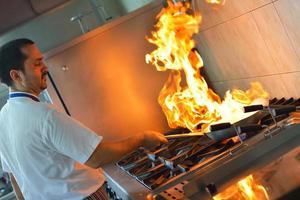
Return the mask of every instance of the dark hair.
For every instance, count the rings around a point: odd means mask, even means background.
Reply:
[[[22,38],[23,39],[19,39],[13,40],[3,45],[0,49],[0,81],[8,86],[12,86],[12,80],[10,76],[10,71],[14,69],[15,70],[20,70],[24,71],[24,61],[25,61],[27,57],[22,53],[21,48],[25,47],[25,46],[34,44],[34,42],[28,39]]]

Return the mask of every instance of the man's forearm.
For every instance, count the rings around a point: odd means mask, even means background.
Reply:
[[[86,163],[89,167],[97,168],[103,165],[116,161],[122,157],[123,155],[128,153],[139,147],[141,145],[143,138],[141,134],[140,136],[132,137],[129,138],[121,141],[115,142],[101,142],[100,144],[97,148],[95,152],[96,154],[91,157]]]
[[[119,159],[126,154],[136,149],[142,145],[143,137],[143,135],[139,135],[133,138],[129,138],[121,141],[115,142],[114,141],[114,145],[106,144],[110,147],[109,150],[115,153],[112,153],[114,156],[113,160],[117,160]]]
[[[15,194],[17,198],[17,200],[24,200],[24,198],[20,189],[13,175],[11,173],[9,174],[11,182],[11,183],[13,187]]]
[[[151,131],[145,131],[138,134],[136,135],[124,140],[117,142],[101,142],[90,157],[87,162],[85,162],[86,165],[93,168],[97,168],[103,165],[114,162],[121,158],[123,155],[128,153],[136,149],[137,147],[142,146],[146,148],[150,149],[157,146],[162,143],[167,143],[168,141],[163,135],[157,132]]]

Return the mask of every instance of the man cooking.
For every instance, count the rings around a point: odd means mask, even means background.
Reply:
[[[0,81],[10,87],[9,99],[0,112],[0,154],[3,170],[10,173],[13,186],[17,194],[22,194],[17,198],[29,200],[61,200],[108,199],[104,186],[105,179],[102,173],[97,169],[103,165],[117,160],[122,156],[140,146],[148,148],[168,142],[162,134],[150,131],[146,131],[119,142],[106,142],[103,138],[72,118],[61,112],[51,105],[39,102],[38,95],[48,86],[46,81],[48,69],[43,60],[42,54],[34,43],[28,39],[19,39],[8,42],[0,48]]]

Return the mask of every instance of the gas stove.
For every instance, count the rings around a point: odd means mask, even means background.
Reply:
[[[234,145],[234,141],[230,140],[225,142],[215,142],[199,137],[198,139],[192,138],[171,140],[167,145],[164,145],[157,149],[151,152],[141,149],[129,155],[129,157],[124,159],[117,163],[117,165],[131,176],[136,179],[147,188],[153,190],[175,179],[181,174],[185,174],[195,168],[199,167],[198,164],[212,157],[219,155]],[[135,162],[130,162],[133,158]]]
[[[230,130],[234,130],[234,134],[218,140],[214,139],[205,135],[196,135],[192,137],[181,137],[170,139],[168,143],[151,150],[140,148],[124,157],[116,164],[107,166],[104,169],[107,177],[108,185],[108,191],[113,199],[212,199],[213,196],[227,187],[231,183],[246,175],[253,173],[264,166],[268,165],[295,148],[300,145],[300,128],[298,117],[291,117],[290,112],[297,110],[300,103],[300,99],[275,99],[269,100],[269,107],[260,106],[262,105],[246,107],[244,111],[258,111],[263,113],[255,123],[238,124],[232,125],[225,124],[217,125],[219,133],[223,129]],[[165,134],[182,133],[186,133],[187,129],[178,129]]]

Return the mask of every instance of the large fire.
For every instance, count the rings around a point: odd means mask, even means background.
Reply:
[[[220,193],[213,197],[214,200],[268,200],[269,198],[267,192],[263,186],[255,182],[252,175],[250,175],[245,178],[241,180],[237,183],[231,186],[224,191]]]
[[[237,90],[227,91],[223,101],[213,90],[209,88],[205,80],[200,74],[200,70],[203,66],[202,58],[195,48],[195,43],[192,38],[194,34],[198,33],[200,24],[202,19],[200,15],[194,15],[190,14],[190,3],[173,3],[169,1],[169,6],[161,11],[157,17],[156,31],[152,32],[152,36],[147,40],[151,43],[156,45],[157,49],[146,55],[146,62],[154,64],[158,71],[163,71],[170,70],[169,77],[162,89],[159,95],[158,100],[167,118],[170,128],[183,127],[187,127],[189,130],[204,133],[209,131],[209,125],[213,123],[224,122],[229,122],[233,123],[247,116],[243,112],[243,106],[251,104],[258,98],[267,98],[268,94],[263,89],[259,83],[252,83],[250,89],[246,91]],[[224,0],[206,0],[209,2],[215,4]]]

